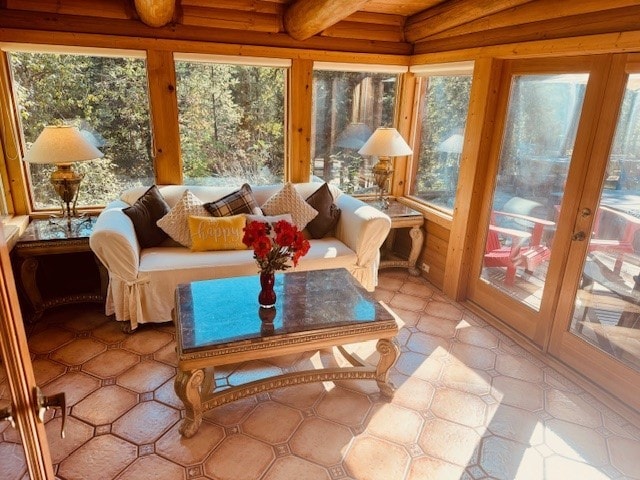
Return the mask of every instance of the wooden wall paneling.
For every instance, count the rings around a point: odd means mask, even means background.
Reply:
[[[405,35],[408,41],[414,42],[437,33],[477,19],[530,1],[531,0],[447,0],[449,1],[412,16],[407,20],[405,28]]]
[[[545,39],[575,37],[617,32],[633,31],[639,29],[640,5],[639,6],[629,7],[577,15],[518,25],[471,33],[457,37],[421,41],[415,44],[415,52],[420,53],[455,50],[474,47],[536,41]]]
[[[359,39],[365,39],[392,42],[404,42],[404,35],[402,27],[379,24],[367,23],[362,23],[347,21],[342,21],[328,28],[321,32],[321,36],[326,37]]]
[[[250,12],[266,13],[282,15],[284,11],[284,5],[280,2],[276,2],[256,0],[217,0],[213,2],[210,0],[181,0],[180,4],[183,9],[186,7],[197,7],[210,8],[215,4],[215,8],[235,10],[240,10]]]
[[[287,147],[288,157],[288,170],[285,174],[285,179],[294,182],[304,182],[309,181],[311,170],[311,146],[312,124],[313,84],[313,62],[309,60],[293,60],[289,75],[287,107],[288,123],[288,136],[289,143]]]
[[[54,13],[72,15],[83,15],[107,18],[129,19],[134,17],[133,0],[130,5],[126,0],[93,0],[89,1],[83,0],[6,0],[6,8],[20,10]]]
[[[490,57],[502,59],[521,58],[541,58],[548,57],[593,54],[638,52],[640,43],[640,29],[630,31],[544,40],[528,41],[486,46],[469,46],[446,51],[431,51],[429,41],[415,43],[413,54],[411,58],[411,64],[438,63],[468,60],[470,58],[478,59]]]
[[[10,214],[28,214],[30,210],[29,194],[25,180],[22,149],[20,128],[18,124],[19,119],[12,91],[10,69],[6,52],[0,51],[0,139],[2,146],[4,160],[1,173],[5,197]]]
[[[37,30],[41,31],[79,34],[83,33],[94,34],[112,44],[122,42],[127,43],[132,37],[148,38],[152,48],[162,48],[156,43],[160,40],[182,40],[206,44],[219,43],[260,46],[262,48],[285,48],[320,51],[319,55],[329,51],[344,52],[347,57],[357,58],[359,54],[400,55],[412,54],[413,46],[405,42],[392,42],[372,40],[349,39],[315,36],[304,41],[298,41],[283,33],[254,32],[245,30],[222,29],[178,24],[156,28],[148,27],[138,20],[108,19],[86,16],[61,15],[53,13],[32,12],[4,9],[0,11],[0,28],[9,30],[2,33],[4,40],[16,41],[14,30]],[[53,43],[55,39],[51,36],[42,43]],[[103,32],[110,32],[108,37]]]
[[[183,176],[179,129],[175,69],[172,51],[147,50],[147,64],[151,118],[152,124],[155,179],[157,184],[181,184]]]
[[[424,40],[434,40],[444,38],[448,38],[510,26],[555,19],[563,17],[619,8],[634,6],[638,4],[638,0],[608,0],[604,2],[600,0],[582,0],[578,2],[559,2],[555,0],[535,0],[499,12],[429,36]]]
[[[484,195],[484,186],[486,182],[486,165],[491,147],[499,82],[501,71],[501,62],[494,59],[480,59],[475,62],[463,150],[461,155],[458,184],[453,214],[453,219],[448,247],[446,272],[443,290],[445,294],[457,300],[465,299],[473,258],[474,242],[478,232],[482,199]]]

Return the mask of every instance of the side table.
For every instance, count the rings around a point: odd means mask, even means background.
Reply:
[[[62,262],[62,267],[57,267],[55,272],[48,272],[52,277],[54,283],[64,282],[66,277],[73,275],[73,262],[68,262],[70,254],[74,254],[91,252],[89,245],[89,239],[96,217],[89,217],[85,219],[73,219],[70,224],[63,220],[33,220],[17,241],[14,250],[18,263],[20,281],[25,295],[33,310],[31,321],[38,320],[46,309],[64,304],[91,302],[104,302],[108,283],[108,273],[96,257],[92,255],[99,271],[99,291],[77,292],[62,291],[58,287],[52,294],[44,295],[37,274],[42,260],[48,257],[66,255],[67,257],[56,259]],[[77,279],[84,285],[91,284],[85,279]]]
[[[423,231],[424,218],[421,213],[395,200],[390,199],[388,208],[384,209],[380,209],[379,203],[374,200],[367,200],[366,203],[379,209],[391,218],[391,230],[385,242],[384,247],[385,253],[389,256],[392,249],[395,236],[395,230],[399,228],[410,228],[409,234],[412,242],[410,253],[407,260],[403,260],[395,258],[382,259],[379,268],[398,267],[407,267],[410,274],[416,276],[420,276],[420,270],[416,266],[417,260],[423,245],[424,239],[424,229]]]

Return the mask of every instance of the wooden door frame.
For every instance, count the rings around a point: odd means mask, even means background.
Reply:
[[[588,158],[593,142],[591,138],[595,123],[590,112],[597,112],[601,99],[600,91],[606,80],[610,55],[591,55],[557,58],[513,59],[504,61],[498,90],[497,99],[493,121],[494,127],[487,156],[477,160],[485,164],[484,172],[481,210],[478,215],[478,230],[472,249],[473,253],[468,284],[468,300],[486,310],[485,305],[493,305],[492,309],[487,311],[498,318],[509,319],[509,325],[544,351],[551,333],[551,320],[558,298],[557,291],[563,279],[559,278],[565,263],[558,253],[553,255],[554,250],[563,251],[558,246],[570,239],[570,231],[559,221],[551,249],[552,255],[543,294],[544,301],[539,311],[535,311],[480,280],[490,213],[488,206],[492,204],[496,177],[499,165],[509,103],[511,96],[511,82],[514,75],[543,75],[584,72],[590,74],[586,90],[567,183],[569,186],[569,178],[575,178],[581,171],[575,159]],[[562,204],[569,195],[566,190]]]
[[[54,475],[44,424],[37,419],[34,397],[35,379],[28,347],[7,245],[1,227],[0,229],[0,350],[6,372],[12,400],[12,416],[21,435],[28,472],[32,480],[54,480]]]

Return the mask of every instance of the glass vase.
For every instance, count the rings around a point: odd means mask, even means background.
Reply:
[[[260,280],[261,290],[258,297],[259,304],[261,308],[273,308],[276,303],[276,294],[274,289],[275,277],[274,272],[260,272]]]

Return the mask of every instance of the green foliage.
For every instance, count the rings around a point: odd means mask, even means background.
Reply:
[[[181,148],[185,181],[189,183],[221,183],[238,184],[244,182],[255,184],[282,182],[284,170],[284,68],[241,66],[222,64],[186,62],[176,62]]]

